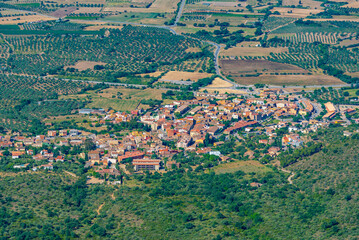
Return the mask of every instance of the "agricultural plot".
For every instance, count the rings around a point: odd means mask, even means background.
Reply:
[[[266,31],[271,31],[284,25],[288,25],[288,24],[293,22],[297,20],[298,18],[283,17],[269,16],[263,23],[263,30]]]
[[[85,94],[68,95],[64,95],[59,99],[63,100],[67,100],[88,101],[86,107],[91,108],[103,108],[107,109],[110,108],[114,109],[118,111],[130,111],[136,109],[140,104],[141,100],[146,100],[153,99],[162,100],[162,94],[166,90],[152,89],[128,89],[120,87],[112,87],[103,90],[89,91]],[[146,106],[141,105],[142,109]]]
[[[285,6],[296,6],[313,9],[323,9],[322,2],[313,0],[283,0],[282,5]]]
[[[309,16],[317,14],[323,12],[323,10],[319,9],[314,9],[296,8],[278,7],[276,7],[272,9],[272,12],[279,12],[281,17],[299,18],[305,18]]]
[[[200,79],[209,77],[213,74],[206,73],[194,72],[183,72],[175,71],[171,71],[167,73],[159,80],[166,81],[167,80],[173,81],[187,81],[185,80],[197,81]]]
[[[36,30],[42,30],[65,31],[80,31],[82,30],[87,26],[83,24],[78,24],[67,22],[45,21],[47,22],[29,23],[25,23],[19,26],[23,30],[33,31]]]
[[[254,172],[259,173],[263,173],[272,171],[273,170],[269,168],[264,165],[261,164],[257,161],[251,160],[247,161],[240,161],[228,163],[221,164],[213,168],[214,172],[217,174],[233,173],[237,171],[242,171],[248,173]]]
[[[285,63],[289,62],[283,61],[283,63],[279,63],[274,61],[260,60],[221,60],[220,62],[223,73],[235,81],[240,84],[251,85],[258,83],[273,85],[320,85],[331,84],[335,85],[342,84],[344,83],[337,78],[319,73],[312,73],[302,68]]]
[[[0,17],[0,25],[19,24],[25,23],[28,22],[47,21],[55,20],[55,18],[50,16],[45,16],[37,14],[30,14],[32,15],[28,15],[12,16]]]
[[[314,43],[299,43],[297,44],[288,42],[276,43],[271,42],[268,46],[275,47],[288,47],[289,51],[288,53],[281,53],[277,54],[273,53],[266,59],[273,61],[293,64],[309,70],[315,70],[318,68],[319,60],[323,59],[326,63],[325,65],[337,68],[345,72],[359,72],[359,66],[357,63],[359,59],[359,51],[351,51],[347,49],[343,48],[328,48],[324,56],[322,46],[318,44]]]
[[[223,72],[227,74],[242,74],[258,72],[258,73],[263,72],[276,72],[299,73],[307,73],[307,71],[296,66],[287,64],[272,62],[265,60],[221,60],[220,62],[222,69]]]
[[[157,29],[145,27],[137,27],[127,26],[120,30],[113,29],[108,32],[107,36],[82,36],[78,35],[64,36],[6,36],[5,40],[8,45],[14,51],[8,58],[8,68],[10,72],[38,75],[53,74],[101,78],[108,80],[114,80],[119,77],[129,74],[135,74],[153,72],[162,67],[170,68],[175,65],[180,65],[186,61],[191,62],[192,60],[201,59],[205,62],[209,62],[210,56],[204,56],[199,53],[193,53],[186,51],[189,48],[195,48],[202,47],[202,43],[198,41],[171,34],[166,29]],[[100,62],[106,64],[102,72],[86,70],[84,71],[66,71],[63,67],[73,65],[79,61],[89,61]],[[29,62],[33,64],[26,64]]]
[[[205,87],[208,88],[212,88],[214,89],[219,88],[230,88],[234,86],[230,83],[221,79],[222,78],[215,78],[211,84]]]
[[[263,74],[263,75],[252,77],[232,77],[237,83],[246,85],[263,84],[267,85],[286,86],[300,86],[321,85],[341,85],[345,83],[338,79],[334,77],[321,74],[305,75],[287,75]]]
[[[101,62],[89,61],[78,61],[80,62],[76,62],[76,64],[72,66],[67,66],[63,69],[67,70],[69,68],[73,68],[78,70],[79,71],[83,71],[89,69],[94,70],[95,66],[104,66],[105,64]]]
[[[329,21],[325,20],[327,21],[311,21],[306,23],[306,21],[302,22],[298,22],[289,24],[279,28],[271,32],[273,34],[278,34],[299,33],[324,33],[322,32],[330,33],[328,32],[335,33],[357,33],[357,29],[359,28],[359,22],[345,21]]]
[[[30,127],[34,119],[41,119],[48,116],[66,115],[71,113],[75,109],[83,107],[86,101],[66,100],[58,100],[59,95],[75,94],[88,87],[89,85],[85,83],[75,82],[69,82],[52,79],[45,79],[36,77],[12,76],[0,75],[0,87],[2,90],[0,93],[0,116],[1,120],[0,125],[12,129],[22,129]]]
[[[104,18],[104,21],[125,22],[140,23],[144,24],[157,25],[164,25],[166,21],[167,22],[172,18],[174,17],[174,14],[161,13],[145,12],[128,11],[126,12],[121,12],[117,14],[109,16]]]
[[[320,33],[316,32],[315,33],[311,32],[310,33],[306,32],[307,33],[298,33],[294,34],[282,35],[282,39],[292,42],[295,44],[302,42],[307,42],[311,43],[316,42],[320,42],[326,44],[336,44],[340,41],[344,39],[351,39],[355,37],[356,37],[356,33],[349,33],[329,32],[330,33],[324,32]]]
[[[263,48],[258,45],[261,43],[255,44],[253,44],[249,46],[244,42],[242,43],[236,45],[238,46],[227,49],[225,49],[220,52],[220,56],[223,58],[234,58],[232,57],[243,59],[248,56],[249,57],[261,57],[268,56],[272,53],[276,53],[276,54],[288,52],[288,48],[284,47],[273,47]]]

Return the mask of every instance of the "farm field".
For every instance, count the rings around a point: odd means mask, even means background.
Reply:
[[[126,26],[120,30],[116,29],[112,29],[107,32],[104,37],[100,38],[92,36],[18,36],[5,36],[5,42],[2,43],[4,49],[12,48],[13,52],[8,55],[8,66],[12,72],[21,74],[44,75],[48,74],[55,75],[65,75],[83,77],[87,77],[104,78],[104,74],[96,71],[66,71],[62,66],[72,66],[79,61],[86,61],[99,62],[107,64],[102,72],[107,73],[106,80],[115,79],[127,74],[135,74],[151,72],[155,72],[158,68],[171,68],[175,66],[180,66],[184,71],[187,67],[201,69],[202,65],[206,63],[206,68],[210,67],[209,64],[209,56],[194,55],[186,49],[196,49],[204,45],[198,41],[191,39],[187,39],[181,36],[170,34],[168,30],[143,27],[138,27]],[[25,64],[31,60],[31,65]],[[190,65],[197,61],[194,66]]]
[[[273,170],[269,168],[264,165],[261,164],[257,161],[250,160],[248,161],[241,161],[225,163],[219,165],[213,168],[213,171],[217,174],[233,173],[237,171],[242,171],[246,173],[250,173],[252,172],[259,173],[263,173],[272,171]]]
[[[111,108],[118,111],[128,111],[135,110],[139,105],[142,100],[154,99],[161,100],[161,97],[165,90],[151,89],[129,89],[121,87],[112,87],[103,90],[89,91],[85,94],[67,95],[62,96],[59,98],[64,100],[71,99],[75,99],[79,101],[89,100],[89,103],[84,107],[91,108],[104,108],[106,109]],[[144,105],[140,106],[145,108],[149,106]]]
[[[75,65],[72,66],[68,66],[64,67],[65,70],[69,68],[73,68],[78,70],[79,71],[83,71],[89,69],[93,70],[96,65],[100,65],[101,66],[105,65],[105,63],[92,61],[78,61],[80,62],[76,62]]]
[[[57,19],[54,17],[44,16],[36,14],[36,15],[21,16],[5,17],[0,17],[0,25],[8,25],[24,23],[29,22],[46,21],[53,20]]]
[[[345,83],[336,77],[325,75],[319,72],[309,72],[309,71],[294,65],[263,60],[220,60],[223,73],[239,84],[250,85],[258,83],[273,85],[323,85],[340,85]]]
[[[201,92],[206,91],[211,93],[228,94],[236,94],[241,95],[241,94],[245,95],[249,94],[247,92],[242,90],[236,89],[231,89],[215,88],[203,88],[200,90]]]
[[[256,47],[253,43],[251,46],[247,47],[242,47],[244,43],[241,43],[234,47],[220,51],[220,56],[224,57],[228,57],[237,56],[237,57],[244,56],[251,56],[255,57],[262,56],[268,56],[272,53],[276,53],[276,54],[288,52],[288,48],[284,47],[273,48],[273,47],[266,48]]]
[[[170,71],[164,75],[160,80],[167,80],[184,81],[189,80],[194,81],[198,81],[199,79],[206,78],[211,76],[213,75],[208,73],[192,72],[173,71]]]
[[[300,18],[304,18],[308,16],[317,14],[323,11],[324,10],[318,9],[310,9],[292,8],[288,8],[276,7],[272,9],[272,12],[279,12],[282,17]]]
[[[208,88],[231,88],[233,85],[230,83],[221,79],[222,78],[215,78],[211,84],[205,87]]]
[[[359,77],[359,72],[355,72],[351,73],[346,73],[349,75],[353,77]]]
[[[48,116],[68,115],[74,110],[82,107],[86,104],[86,100],[81,101],[75,100],[65,100],[61,99],[61,95],[76,94],[90,86],[90,84],[78,82],[68,82],[60,80],[21,76],[12,76],[0,75],[0,86],[2,90],[0,94],[0,116],[1,118],[0,125],[12,129],[31,129],[31,122],[35,120],[40,120]]]
[[[320,85],[341,85],[345,83],[338,79],[334,77],[325,75],[321,75],[316,75],[261,75],[257,77],[238,77],[232,76],[231,78],[235,80],[238,84],[251,85],[257,84],[257,83],[269,85],[286,86],[297,86]]]
[[[297,73],[307,73],[307,71],[303,69],[296,66],[287,64],[272,62],[265,60],[222,60],[220,61],[223,72],[227,74],[251,73],[256,72],[276,72]]]
[[[118,29],[120,30],[124,27],[122,26],[115,26],[103,24],[104,25],[94,25],[85,27],[84,30],[91,31],[97,31],[103,29]]]
[[[300,6],[304,7],[312,9],[323,9],[323,7],[320,1],[310,0],[300,0],[302,1],[296,0],[283,0],[283,1],[282,5],[286,6]],[[301,4],[299,5],[299,2],[301,2]]]

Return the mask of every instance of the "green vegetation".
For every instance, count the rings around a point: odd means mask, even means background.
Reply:
[[[357,62],[359,58],[359,52],[355,50],[352,51],[345,48],[337,47],[332,47],[332,46],[316,42],[312,43],[299,43],[297,44],[277,38],[273,38],[267,41],[267,46],[278,47],[289,47],[289,53],[271,53],[267,59],[273,61],[284,63],[288,63],[299,66],[305,69],[311,70],[322,69],[327,74],[337,77],[343,81],[349,83],[354,83],[358,81],[357,78],[346,75],[345,72],[355,72],[359,71]]]
[[[168,30],[145,27],[137,27],[127,26],[120,30],[110,30],[109,36],[98,36],[95,38],[91,36],[78,36],[74,35],[60,36],[17,36],[19,37],[9,36],[5,37],[7,43],[2,43],[4,51],[10,52],[7,62],[9,71],[17,73],[22,73],[38,75],[54,74],[80,76],[81,77],[94,77],[100,80],[112,81],[116,82],[118,78],[139,73],[144,73],[156,71],[160,67],[164,67],[171,68],[171,66],[180,64],[181,62],[199,58],[204,54],[187,52],[185,50],[191,47],[201,47],[202,44],[195,40],[189,39],[168,33]],[[70,67],[67,71],[64,67],[72,65],[81,60],[86,61],[92,61],[106,63],[104,70],[92,70],[90,69],[79,71]],[[210,56],[205,56],[209,62]],[[31,66],[26,63],[32,62]]]
[[[40,120],[48,116],[66,115],[70,114],[72,110],[83,107],[86,102],[82,101],[68,100],[58,100],[58,96],[62,94],[72,94],[80,92],[89,87],[87,84],[78,82],[68,82],[52,79],[46,79],[34,77],[12,76],[0,75],[0,87],[2,90],[0,93],[0,115],[3,120],[0,125],[9,129],[16,130],[21,130],[36,131],[36,128],[40,127],[39,119]]]
[[[56,163],[53,174],[44,172],[17,174],[2,172],[0,176],[1,202],[1,235],[6,238],[15,239],[19,237],[37,238],[44,239],[48,237],[55,238],[136,239],[140,238],[173,239],[191,238],[200,239],[264,239],[268,238],[279,239],[308,239],[315,235],[316,239],[355,238],[358,234],[358,217],[352,213],[358,211],[355,183],[359,180],[357,159],[359,139],[356,134],[349,138],[343,136],[341,128],[321,130],[314,136],[323,142],[323,150],[309,157],[304,157],[290,167],[295,173],[293,186],[287,182],[287,176],[275,169],[268,171],[247,172],[237,171],[233,173],[214,174],[214,172],[206,173],[191,170],[177,169],[161,175],[157,173],[124,177],[124,186],[115,187],[107,185],[86,186],[85,173],[65,163]],[[77,173],[78,177],[74,177],[63,170]],[[5,163],[10,160],[5,156],[1,163]]]

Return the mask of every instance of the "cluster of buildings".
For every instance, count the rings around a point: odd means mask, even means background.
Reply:
[[[179,167],[179,163],[172,160],[173,156],[182,151],[194,152],[198,154],[208,154],[217,156],[222,160],[228,160],[228,156],[225,156],[216,148],[232,137],[242,138],[251,134],[262,137],[257,144],[270,145],[267,155],[276,156],[281,151],[289,147],[300,147],[304,143],[301,135],[330,124],[327,120],[339,110],[331,103],[324,104],[328,112],[321,121],[307,117],[318,113],[313,103],[299,95],[283,94],[281,89],[270,89],[261,91],[260,96],[245,98],[232,97],[222,94],[196,93],[196,98],[192,100],[177,101],[148,111],[137,110],[129,112],[122,112],[86,109],[80,110],[79,114],[89,114],[91,119],[101,124],[137,121],[150,127],[151,131],[128,131],[121,137],[110,134],[93,134],[75,129],[63,130],[49,130],[46,135],[40,135],[33,137],[25,137],[20,135],[12,136],[8,135],[0,137],[0,148],[12,148],[11,155],[14,160],[26,156],[36,161],[45,160],[49,163],[34,167],[33,171],[39,169],[52,169],[52,163],[66,161],[66,156],[60,152],[56,157],[50,150],[42,149],[44,145],[54,144],[55,148],[63,146],[84,146],[86,139],[90,139],[95,145],[95,149],[90,151],[86,154],[83,152],[78,156],[87,160],[86,167],[91,167],[101,175],[120,175],[119,168],[128,171],[159,170],[163,167],[169,169],[175,166]],[[286,129],[286,133],[281,138],[281,147],[271,145],[277,137],[278,129]],[[22,168],[28,165],[15,165],[14,168]],[[35,154],[32,149],[39,149]],[[0,151],[0,158],[4,151]]]

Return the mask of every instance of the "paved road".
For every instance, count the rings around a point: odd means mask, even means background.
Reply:
[[[177,26],[177,24],[179,21],[182,15],[183,11],[186,1],[187,0],[182,0],[181,5],[180,3],[180,7],[175,20],[174,24],[171,26]]]

